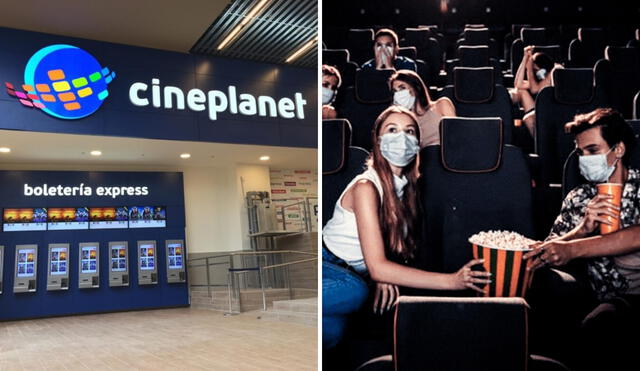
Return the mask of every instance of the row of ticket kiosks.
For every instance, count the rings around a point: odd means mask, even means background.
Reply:
[[[13,293],[35,292],[37,285],[38,245],[34,244],[16,245],[15,254],[14,284]],[[65,290],[69,289],[69,265],[70,243],[57,243],[48,245],[47,284],[47,291]],[[98,288],[100,283],[100,245],[96,242],[79,243],[78,288],[83,289]],[[158,283],[158,265],[156,240],[137,241],[137,261],[138,285],[152,285]],[[129,286],[128,241],[123,241],[109,242],[108,250],[109,254],[109,287]],[[167,283],[179,283],[186,282],[185,265],[185,250],[183,240],[165,240]],[[4,260],[4,246],[0,246],[0,295],[3,289],[2,283]]]

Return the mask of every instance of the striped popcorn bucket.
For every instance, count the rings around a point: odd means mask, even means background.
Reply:
[[[529,288],[531,279],[531,272],[526,269],[531,260],[523,261],[523,255],[530,250],[515,250],[481,246],[476,244],[472,244],[474,259],[484,259],[483,265],[485,270],[492,273],[492,283],[485,285],[484,292],[484,297],[524,297],[527,289]]]

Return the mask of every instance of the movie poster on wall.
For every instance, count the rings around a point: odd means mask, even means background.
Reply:
[[[90,229],[112,229],[127,228],[128,224],[127,207],[94,207],[89,209]]]
[[[48,230],[74,230],[89,229],[89,209],[85,207],[72,208],[48,208]]]
[[[270,178],[272,199],[272,203],[276,208],[276,212],[278,223],[278,228],[281,230],[301,231],[305,229],[305,219],[303,202],[310,203],[310,201],[315,199],[317,204],[317,174],[311,170],[299,169],[272,169],[270,172]],[[315,221],[311,221],[312,230],[317,231],[317,216]],[[310,209],[313,218],[314,210]],[[284,214],[282,208],[284,206],[289,206],[284,209]]]
[[[4,209],[3,214],[3,232],[28,231],[47,231],[47,208],[21,208],[19,209]]]
[[[166,207],[162,206],[131,206],[129,209],[129,228],[162,228],[166,227]]]

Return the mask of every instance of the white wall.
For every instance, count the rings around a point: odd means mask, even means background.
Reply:
[[[190,253],[218,252],[250,249],[250,242],[248,236],[248,222],[244,199],[244,193],[251,191],[270,191],[269,170],[268,166],[242,165],[228,168],[184,168],[185,198],[185,208],[187,224],[186,236],[190,247]]]
[[[195,253],[238,250],[242,248],[242,241],[240,237],[240,212],[238,198],[236,194],[235,168],[184,168],[184,174],[186,227],[186,235],[190,253]]]

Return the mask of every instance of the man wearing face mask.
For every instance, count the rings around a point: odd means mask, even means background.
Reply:
[[[322,117],[324,119],[334,119],[337,117],[337,113],[335,109],[332,105],[336,98],[338,90],[341,85],[341,76],[339,70],[335,67],[322,64]]]
[[[374,40],[374,52],[375,58],[368,61],[362,65],[361,69],[394,69],[398,70],[405,69],[417,71],[416,62],[407,57],[397,55],[399,49],[398,38],[397,34],[393,30],[384,28],[376,32]]]
[[[631,155],[636,143],[633,131],[620,114],[608,108],[600,108],[590,113],[576,116],[573,122],[568,123],[564,129],[575,135],[580,171],[588,182],[573,189],[565,198],[560,212],[546,241],[524,256],[532,261],[531,269],[547,266],[562,266],[575,259],[585,259],[588,267],[589,282],[597,299],[582,322],[579,339],[583,341],[580,351],[586,369],[595,365],[604,369],[622,369],[612,366],[612,362],[622,362],[632,351],[626,347],[630,342],[620,341],[623,333],[636,333],[632,329],[640,331],[640,170],[629,167]],[[598,195],[596,184],[605,182],[623,184],[621,207],[614,205],[609,195]],[[599,235],[599,224],[609,224],[607,216],[619,218],[621,230],[604,235]]]

